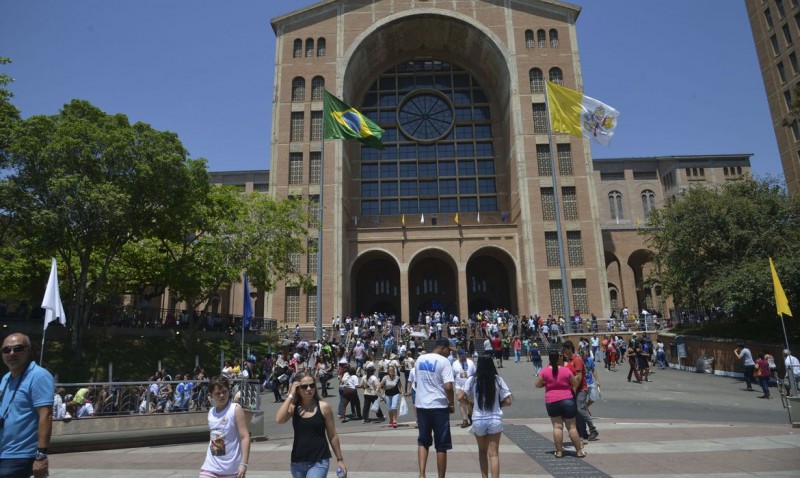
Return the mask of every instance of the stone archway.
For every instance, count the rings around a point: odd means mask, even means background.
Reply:
[[[400,286],[400,269],[395,259],[387,253],[382,251],[370,251],[361,255],[354,263],[351,273],[351,303],[354,307],[350,314],[357,315],[361,313],[368,314],[378,312],[399,317],[401,309]]]
[[[637,315],[643,309],[647,309],[647,300],[645,292],[645,284],[652,266],[653,253],[644,249],[640,249],[633,252],[629,257],[627,262],[633,273],[634,277],[636,296]]]
[[[436,310],[449,313],[458,313],[458,293],[457,268],[455,261],[446,253],[437,249],[428,249],[417,254],[410,263],[408,276],[409,306],[410,322],[416,323],[419,313],[431,310]]]
[[[468,306],[468,313],[472,314],[484,310],[491,310],[499,308],[508,309],[512,314],[516,314],[518,310],[516,291],[516,269],[513,259],[503,250],[493,247],[486,247],[478,250],[471,256],[467,264],[466,275]]]

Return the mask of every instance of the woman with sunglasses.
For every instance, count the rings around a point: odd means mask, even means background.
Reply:
[[[242,407],[230,399],[230,383],[227,377],[219,376],[212,379],[209,385],[209,393],[214,405],[208,412],[208,422],[210,430],[210,441],[205,461],[200,472],[199,478],[244,478],[247,471],[250,448],[250,437],[245,416]]]
[[[330,405],[320,399],[316,389],[316,380],[312,374],[300,373],[292,384],[286,399],[276,413],[275,422],[282,425],[291,419],[294,432],[294,438],[291,456],[291,478],[325,478],[329,470],[332,447],[337,461],[337,467],[346,472],[332,409]]]

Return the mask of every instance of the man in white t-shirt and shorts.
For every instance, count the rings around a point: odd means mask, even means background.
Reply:
[[[438,338],[433,353],[423,355],[416,361],[414,370],[416,391],[415,402],[419,430],[418,439],[418,454],[419,476],[425,476],[429,448],[434,442],[437,455],[438,476],[442,478],[446,475],[447,461],[446,452],[452,448],[452,442],[450,432],[450,414],[454,412],[454,382],[453,367],[447,358],[454,349],[447,338]]]

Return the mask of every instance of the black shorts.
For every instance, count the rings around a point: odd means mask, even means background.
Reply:
[[[452,449],[452,443],[450,431],[449,414],[449,409],[445,408],[429,409],[417,408],[417,420],[419,429],[418,438],[418,445],[428,448],[434,443],[437,452],[445,452]]]
[[[571,398],[556,402],[548,403],[546,405],[546,409],[549,417],[560,417],[566,419],[574,419],[577,411],[575,399]]]

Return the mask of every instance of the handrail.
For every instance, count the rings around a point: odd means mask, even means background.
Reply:
[[[54,419],[62,419],[162,413],[178,413],[207,411],[211,405],[208,393],[208,380],[174,380],[173,381],[111,382],[56,383],[56,390],[64,389],[63,397],[54,404]],[[241,404],[243,408],[255,411],[260,409],[260,385],[259,380],[231,379],[231,398]],[[86,389],[80,404],[76,397],[81,389]]]

